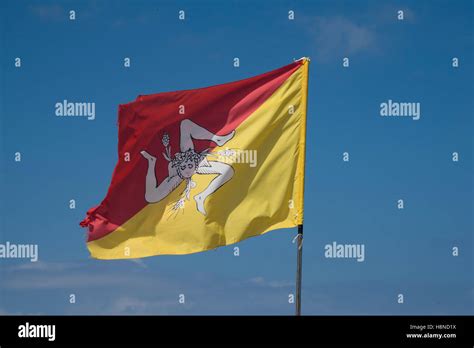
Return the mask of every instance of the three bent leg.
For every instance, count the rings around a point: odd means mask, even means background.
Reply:
[[[190,149],[194,149],[193,139],[202,140],[208,140],[212,141],[218,145],[221,146],[234,137],[235,131],[223,136],[218,135],[214,134],[190,120],[186,119],[181,121],[180,128],[180,148],[182,152],[186,151]]]
[[[209,184],[205,190],[195,196],[194,197],[198,211],[205,215],[206,215],[204,204],[207,197],[213,193],[227,182],[233,177],[234,173],[234,169],[228,164],[220,162],[214,161],[209,163],[211,167],[199,167],[197,171],[198,174],[219,174]]]
[[[148,166],[145,183],[145,200],[149,203],[155,203],[160,201],[170,194],[183,180],[177,175],[168,177],[164,180],[157,186],[157,181],[155,171],[156,158],[145,151],[141,151],[142,156],[148,160]]]

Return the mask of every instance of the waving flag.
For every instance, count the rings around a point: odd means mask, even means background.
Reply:
[[[205,88],[140,96],[135,101],[119,106],[118,160],[107,195],[100,205],[89,210],[81,225],[88,228],[87,244],[92,257],[102,259],[138,258],[163,254],[183,254],[199,252],[234,243],[275,229],[294,227],[303,223],[303,203],[307,90],[309,60],[304,58],[286,66],[248,79]]]

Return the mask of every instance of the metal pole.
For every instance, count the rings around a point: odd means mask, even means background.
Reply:
[[[297,247],[297,260],[296,283],[296,311],[295,315],[300,317],[301,313],[301,293],[302,271],[302,254],[303,232],[303,224],[299,225],[298,224]]]
[[[300,209],[299,213],[301,214],[300,219],[301,224],[298,224],[297,247],[297,260],[296,283],[296,316],[301,316],[301,294],[302,272],[302,261],[303,227],[303,209],[304,201],[303,203],[304,191],[304,168],[306,152],[306,128],[307,106],[308,89],[309,69],[309,58],[304,58],[303,65],[303,82],[302,87],[303,91],[302,96],[302,106],[304,107],[301,120],[302,124],[301,126],[303,131],[300,141],[300,147],[302,147],[299,160],[302,160],[303,168],[301,183]]]

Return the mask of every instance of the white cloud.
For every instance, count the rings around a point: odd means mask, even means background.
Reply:
[[[67,15],[64,9],[60,5],[56,4],[38,4],[29,6],[29,10],[36,16],[43,20],[51,20],[55,21],[64,20]]]
[[[12,266],[8,268],[8,270],[15,271],[62,271],[67,269],[76,268],[79,266],[73,263],[67,263],[49,262],[39,261],[37,262],[32,262],[17,264]]]
[[[317,56],[321,60],[327,60],[334,57],[339,57],[348,55],[352,55],[369,50],[375,49],[377,39],[375,30],[366,25],[357,23],[352,20],[342,16],[334,16],[332,17],[320,17],[306,18],[306,25],[309,25],[309,34],[313,37]]]
[[[177,298],[175,301],[155,300],[153,301],[141,299],[134,297],[123,296],[118,298],[112,302],[108,309],[106,314],[118,315],[125,314],[134,314],[138,313],[143,314],[147,314],[162,315],[171,313],[176,311],[177,303]]]
[[[150,281],[148,275],[137,272],[136,267],[122,267],[131,262],[114,264],[110,263],[96,263],[92,261],[82,261],[65,263],[53,262],[47,262],[27,263],[16,265],[6,268],[6,272],[1,287],[8,289],[68,289],[72,288],[77,289],[120,285],[127,286],[136,286],[139,282]],[[133,262],[146,270],[147,266],[143,262],[138,260]],[[156,275],[151,280],[157,282]]]
[[[131,281],[131,277],[126,274],[122,275],[116,274],[64,274],[32,274],[27,277],[13,277],[4,283],[4,287],[11,289],[76,289],[96,287],[129,284]]]
[[[25,312],[32,311],[53,314],[141,314],[145,315],[160,314],[262,314],[266,313],[283,314],[291,312],[292,308],[287,302],[288,287],[293,287],[293,281],[269,280],[261,276],[257,276],[244,280],[234,277],[224,277],[205,272],[181,273],[177,275],[162,274],[152,267],[143,268],[138,261],[133,264],[129,261],[107,262],[97,262],[93,260],[84,260],[79,262],[57,263],[41,263],[33,266],[29,264],[13,266],[5,269],[4,276],[0,285],[0,289],[5,295],[6,300],[2,308],[4,312],[14,310]],[[76,294],[77,302],[72,307],[64,296],[70,293]],[[179,303],[179,294],[185,294],[187,302],[183,305]],[[45,302],[37,302],[38,295],[45,298]],[[31,299],[26,303],[23,302],[25,298]],[[258,306],[253,303],[257,298]],[[45,296],[52,296],[49,300]]]
[[[137,265],[142,268],[148,268],[148,267],[143,260],[144,259],[129,259],[127,260]]]
[[[269,281],[260,276],[256,277],[255,277],[248,279],[247,283],[259,286],[274,288],[281,288],[290,287],[295,285],[294,282],[277,280],[273,280]]]

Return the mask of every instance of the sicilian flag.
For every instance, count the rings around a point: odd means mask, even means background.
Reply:
[[[230,244],[277,229],[295,227],[303,223],[303,205],[307,92],[309,59],[303,58],[281,68],[243,80],[204,88],[139,96],[135,101],[119,106],[118,125],[118,159],[106,197],[98,206],[90,209],[80,225],[88,228],[87,245],[92,257],[100,259],[114,259],[137,258],[166,254],[185,254],[203,251]]]

